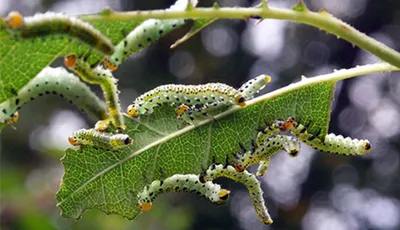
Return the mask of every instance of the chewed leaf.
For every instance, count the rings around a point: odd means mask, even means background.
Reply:
[[[313,121],[310,127],[311,131],[321,129],[321,136],[326,134],[330,116],[331,104],[335,82],[326,81],[321,83],[299,87],[289,91],[284,88],[248,101],[247,106],[243,108],[237,106],[195,126],[187,126],[181,130],[182,122],[176,119],[174,108],[169,106],[158,107],[153,114],[136,119],[126,117],[127,133],[134,140],[135,144],[117,152],[112,152],[90,147],[85,147],[80,150],[68,149],[62,160],[65,168],[63,182],[57,195],[58,206],[62,209],[62,215],[66,217],[79,218],[85,210],[95,208],[107,213],[113,213],[121,215],[129,219],[135,218],[140,212],[136,205],[137,199],[130,190],[138,192],[143,189],[145,182],[159,179],[159,173],[162,168],[164,178],[175,174],[197,174],[201,172],[201,167],[207,167],[214,156],[218,162],[224,162],[226,157],[231,154],[240,151],[239,142],[244,144],[246,148],[250,148],[250,143],[257,133],[256,128],[261,126],[265,120],[271,121],[277,118],[285,118],[289,116],[294,116]]]
[[[218,19],[214,18],[208,18],[206,19],[201,19],[195,20],[191,29],[185,36],[179,39],[173,44],[169,47],[171,48],[175,48],[179,45],[185,42],[203,29]]]

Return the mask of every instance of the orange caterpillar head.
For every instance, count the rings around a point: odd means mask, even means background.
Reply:
[[[103,63],[105,67],[111,71],[115,71],[118,67],[118,66],[113,64],[110,62],[108,57],[105,58]]]
[[[70,136],[68,138],[69,143],[74,146],[78,146],[79,145],[76,141],[74,137]]]
[[[151,210],[152,206],[152,203],[150,202],[143,202],[143,204],[140,200],[139,202],[138,200],[137,205],[140,209],[142,211],[147,211]]]
[[[297,124],[294,118],[293,117],[289,117],[284,123],[284,127],[287,129],[291,129],[292,127],[296,127]]]
[[[237,104],[242,107],[244,107],[246,105],[246,101],[243,95],[239,93],[240,94],[235,95],[234,99],[236,104]]]
[[[13,11],[9,13],[5,20],[8,26],[12,29],[17,29],[23,25],[24,19],[22,15],[18,12],[17,11]]]
[[[176,117],[179,119],[181,119],[183,113],[189,110],[190,108],[190,107],[184,104],[180,105],[176,110]]]
[[[74,54],[70,54],[72,55],[69,55],[64,58],[64,62],[65,66],[67,66],[69,68],[73,67],[76,64],[77,60],[77,56]]]
[[[19,114],[17,110],[12,116],[12,117],[11,119],[6,121],[6,124],[11,125],[9,124],[14,124],[19,118]]]
[[[132,104],[127,107],[127,112],[129,116],[134,117],[138,117],[139,115],[139,113],[135,108],[134,104]]]
[[[239,164],[237,163],[239,162],[235,162],[233,166],[234,166],[235,170],[238,172],[242,172],[246,169],[244,168]]]

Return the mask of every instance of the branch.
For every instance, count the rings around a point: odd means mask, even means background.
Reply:
[[[324,10],[317,12],[312,12],[308,10],[301,1],[291,9],[283,9],[268,7],[265,4],[263,7],[251,8],[235,7],[235,8],[215,6],[211,8],[190,8],[185,11],[169,10],[136,11],[126,12],[114,12],[108,9],[99,14],[93,15],[84,15],[80,18],[88,22],[97,22],[107,20],[118,21],[141,20],[152,18],[165,19],[178,18],[197,19],[204,18],[247,19],[251,17],[257,17],[265,19],[274,19],[287,20],[308,25],[313,26],[344,39],[352,44],[361,48],[377,56],[383,60],[393,65],[400,67],[400,54],[394,50],[359,31],[337,18],[336,18]]]
[[[246,102],[246,107],[250,106],[258,103],[267,101],[278,96],[300,88],[307,87],[316,84],[327,82],[331,82],[336,83],[337,81],[359,76],[381,72],[400,71],[400,68],[394,66],[387,63],[381,63],[371,64],[360,66],[355,67],[350,69],[344,69],[335,71],[332,73],[309,78],[302,76],[301,81],[276,90],[272,92],[260,96],[252,100]],[[242,107],[236,106],[231,109],[215,116],[214,115],[215,120],[233,113],[238,110],[242,110]],[[199,123],[198,126],[211,122],[209,119]],[[195,127],[188,126],[187,129],[193,128]]]

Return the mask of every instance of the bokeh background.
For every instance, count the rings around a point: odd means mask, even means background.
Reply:
[[[272,227],[263,226],[254,211],[245,187],[226,180],[220,181],[234,192],[229,206],[217,207],[191,194],[166,194],[157,199],[152,211],[138,216],[133,222],[116,215],[108,216],[97,210],[88,211],[77,221],[60,217],[55,198],[63,171],[59,160],[68,146],[67,138],[75,129],[92,127],[94,122],[76,108],[57,97],[44,97],[29,104],[20,111],[21,115],[15,130],[8,126],[1,134],[1,170],[0,229],[166,229],[170,230],[187,229],[333,229],[337,230],[358,229],[400,229],[400,145],[399,141],[400,123],[400,73],[380,73],[339,82],[336,89],[329,131],[357,138],[368,138],[374,147],[371,153],[363,157],[348,157],[325,154],[303,146],[299,157],[293,159],[283,153],[274,156],[268,173],[261,178],[267,204],[274,221]],[[170,45],[188,30],[188,26],[174,32],[143,51],[134,55],[115,72],[121,92],[122,109],[126,107],[136,96],[159,85],[169,83],[194,84],[219,81],[237,87],[247,80],[263,73],[273,76],[273,80],[264,91],[270,91],[300,80],[301,74],[308,77],[331,72],[336,69],[377,62],[377,58],[340,39],[314,28],[285,21],[265,20],[255,26],[255,20],[220,20],[210,26],[184,44],[174,49],[169,49]],[[392,48],[399,49],[400,31],[400,0],[377,1],[373,0],[307,0],[306,5],[313,10],[326,9],[331,13]],[[108,6],[116,10],[152,9],[169,7],[174,1],[85,0],[0,0],[0,12],[4,17],[10,10],[17,10],[25,15],[32,15],[36,12],[55,11],[70,14],[95,13]],[[243,0],[217,1],[223,6],[252,6],[257,2]],[[287,8],[295,4],[295,0],[269,0],[271,6]],[[199,6],[212,6],[212,0],[202,0]],[[58,60],[52,66],[59,66],[63,63]],[[99,88],[92,88],[100,95]]]

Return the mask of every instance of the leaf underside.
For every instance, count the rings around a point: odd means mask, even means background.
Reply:
[[[327,128],[329,123],[332,97],[335,82],[324,82],[287,92],[271,99],[266,95],[262,96],[263,100],[256,99],[258,103],[249,100],[248,106],[229,113],[225,116],[196,127],[191,126],[179,129],[183,124],[174,117],[175,112],[173,108],[169,106],[158,107],[152,115],[143,117],[139,120],[126,117],[127,132],[135,141],[134,145],[121,151],[115,152],[106,151],[87,146],[78,150],[68,149],[62,161],[65,171],[63,182],[57,195],[58,206],[62,209],[62,215],[66,217],[79,218],[86,209],[98,209],[108,214],[118,214],[130,219],[135,218],[140,212],[136,206],[136,196],[130,190],[137,192],[144,188],[145,183],[160,178],[160,169],[162,169],[164,178],[176,174],[197,174],[201,172],[201,166],[206,167],[210,164],[213,156],[220,163],[224,162],[226,157],[240,150],[238,143],[242,143],[249,149],[251,140],[255,137],[257,127],[263,126],[264,120],[269,121],[290,116],[294,116],[305,121],[312,121],[310,128],[311,132],[321,128],[321,138],[327,133]],[[231,156],[230,161],[235,160]]]

